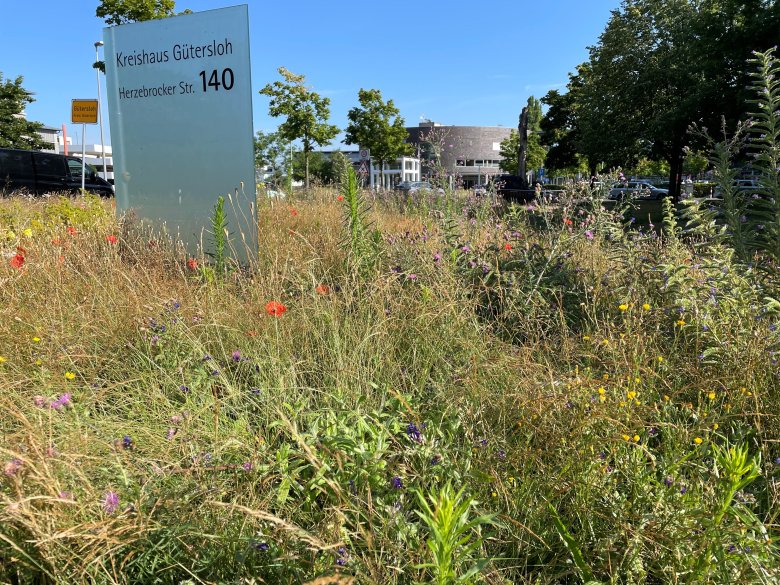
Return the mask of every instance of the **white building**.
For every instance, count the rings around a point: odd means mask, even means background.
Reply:
[[[319,152],[328,158],[336,152],[340,152],[348,159],[360,176],[366,176],[371,189],[378,189],[381,185],[386,189],[391,189],[400,182],[405,181],[413,182],[420,181],[421,164],[419,158],[408,156],[399,157],[393,162],[385,163],[383,172],[371,158],[364,165],[360,150],[330,150]],[[382,185],[382,174],[385,178]]]

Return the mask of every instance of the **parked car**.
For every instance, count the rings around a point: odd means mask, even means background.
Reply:
[[[0,193],[7,194],[18,192],[24,192],[38,195],[58,192],[79,193],[82,185],[82,159],[46,152],[0,148]],[[87,164],[85,168],[85,190],[104,196],[114,196],[113,186],[101,177],[91,165]]]
[[[740,179],[735,181],[733,185],[736,193],[741,194],[746,194],[748,195],[756,193],[760,193],[763,187],[759,181],[755,179]],[[716,186],[713,192],[713,196],[717,198],[722,198],[722,190],[720,186]]]
[[[487,185],[483,184],[478,184],[473,186],[473,191],[476,196],[483,196],[487,194]]]
[[[440,188],[436,189],[427,181],[402,181],[394,186],[394,190],[408,193],[412,193],[423,190],[436,191],[443,194],[443,189]]]
[[[627,182],[614,183],[609,192],[608,198],[614,200],[622,199],[629,197],[633,199],[644,200],[659,200],[668,196],[668,189],[664,189],[658,188],[646,181],[631,181]]]

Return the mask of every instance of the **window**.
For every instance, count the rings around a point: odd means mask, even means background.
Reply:
[[[38,177],[45,180],[58,180],[66,178],[67,169],[63,157],[59,155],[34,152],[33,157]]]
[[[405,170],[412,170],[413,168],[413,162],[411,161],[405,161]]]
[[[458,159],[457,161],[456,159],[456,166],[466,166],[466,161],[462,159]]]
[[[0,172],[4,181],[8,176],[18,180],[32,180],[34,176],[30,153],[6,152],[0,151]]]

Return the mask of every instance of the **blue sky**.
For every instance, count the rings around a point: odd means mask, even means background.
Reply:
[[[331,122],[344,128],[348,110],[356,105],[359,88],[375,88],[396,102],[408,125],[416,125],[422,117],[453,125],[516,126],[519,113],[529,95],[542,96],[551,88],[564,88],[568,73],[587,58],[587,46],[595,44],[612,10],[619,7],[620,0],[497,0],[482,2],[455,0],[392,0],[388,2],[331,0],[249,0],[254,122],[254,130],[273,131],[280,121],[268,116],[268,99],[257,93],[266,83],[277,79],[279,65],[306,76],[307,85],[331,99]],[[0,37],[0,69],[5,79],[23,75],[25,88],[35,93],[36,102],[28,107],[28,118],[56,127],[67,122],[68,135],[80,142],[80,129],[69,123],[71,98],[97,98],[95,70],[91,68],[95,55],[94,42],[102,39],[103,21],[95,16],[96,0],[3,0],[3,33]],[[229,0],[177,0],[177,9],[205,10],[238,4]],[[99,142],[98,126],[87,126],[87,143]]]

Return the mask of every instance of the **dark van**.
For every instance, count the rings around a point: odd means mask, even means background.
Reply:
[[[52,153],[0,148],[0,193],[7,194],[19,191],[34,194],[42,194],[62,192],[80,193],[82,181],[82,159]],[[86,164],[85,189],[102,196],[113,196],[114,192],[112,185],[98,175],[94,167]]]

